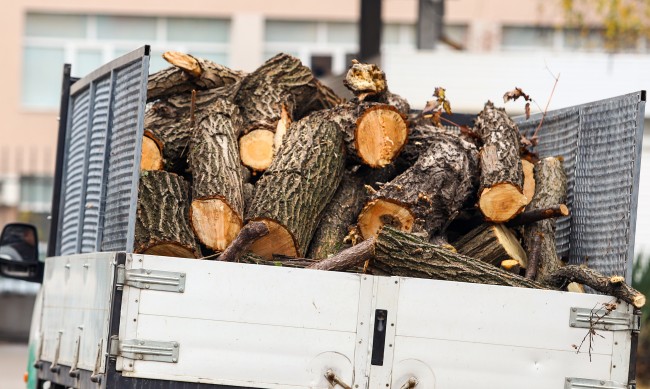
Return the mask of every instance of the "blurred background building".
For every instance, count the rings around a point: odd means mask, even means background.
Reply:
[[[184,2],[149,0],[128,1],[60,0],[15,0],[5,3],[0,18],[3,35],[0,46],[4,54],[0,83],[5,89],[0,111],[0,227],[13,220],[37,224],[42,241],[48,235],[49,213],[52,189],[62,64],[71,63],[73,76],[82,76],[104,63],[145,44],[152,46],[151,73],[167,66],[160,54],[167,50],[178,50],[215,61],[236,69],[250,71],[279,51],[296,55],[318,75],[325,78],[342,73],[359,51],[359,31],[360,1],[342,0],[317,1],[313,0],[243,0],[233,1],[199,0]],[[641,35],[613,47],[608,43],[609,25],[587,15],[588,24],[570,25],[561,0],[448,0],[444,2],[444,16],[440,42],[424,42],[425,50],[417,50],[417,24],[419,4],[438,0],[382,0],[381,62],[392,91],[406,97],[414,108],[422,108],[437,86],[445,87],[454,112],[477,114],[488,99],[501,103],[504,92],[519,86],[536,101],[532,112],[543,110],[560,75],[548,109],[555,109],[650,88],[650,41]],[[638,252],[650,253],[650,146],[650,125],[647,118],[636,239]],[[0,280],[0,291],[33,295],[36,286]],[[516,102],[505,105],[511,114],[522,114],[524,104]]]

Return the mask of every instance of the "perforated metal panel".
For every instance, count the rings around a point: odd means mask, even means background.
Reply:
[[[61,213],[59,219],[59,236],[56,255],[62,255],[100,251],[132,251],[138,179],[149,61],[149,48],[145,46],[102,67],[72,85],[70,93],[70,111],[66,134],[65,162],[62,180]]]
[[[624,275],[629,282],[631,278],[638,192],[638,187],[645,104],[645,92],[638,92],[605,100],[560,110],[548,112],[538,133],[539,143],[535,149],[541,157],[552,156],[563,156],[568,182],[567,204],[571,211],[571,216],[558,220],[556,236],[558,253],[573,264],[587,263],[589,267],[608,275]],[[538,126],[542,115],[538,114],[527,120],[523,117],[514,118],[521,131],[530,137]]]

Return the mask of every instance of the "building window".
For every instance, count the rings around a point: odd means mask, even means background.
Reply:
[[[48,212],[51,208],[53,185],[53,177],[49,176],[22,176],[19,181],[20,189],[19,209],[22,211]]]
[[[556,32],[554,28],[550,27],[538,27],[516,26],[505,26],[502,28],[501,47],[506,50],[513,49],[521,50],[522,49],[553,49],[556,45]]]
[[[349,65],[346,59],[358,52],[358,32],[356,23],[348,22],[285,21],[278,20],[267,20],[265,24],[265,47],[264,56],[266,60],[281,52],[292,55],[300,59],[306,66],[318,68],[316,72],[319,76],[330,73],[339,74],[345,71]]]
[[[105,63],[131,51],[145,44],[151,44],[150,74],[168,66],[161,56],[164,51],[175,50],[189,53],[228,66],[229,62],[228,54],[230,38],[230,21],[221,19],[125,16],[103,15],[75,15],[36,13],[26,13],[23,50],[22,101],[23,107],[37,109],[55,109],[59,104],[62,69],[63,63],[71,63],[73,76],[81,77]]]

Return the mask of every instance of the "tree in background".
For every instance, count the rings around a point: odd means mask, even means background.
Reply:
[[[650,324],[650,306],[647,305],[643,307],[643,313],[641,330],[639,337],[637,360],[636,369],[637,367],[637,378],[641,383],[650,384],[650,326],[647,324]],[[650,256],[645,256],[642,254],[638,254],[635,259],[633,267],[633,287],[647,296],[650,295]]]
[[[637,47],[642,38],[650,39],[650,0],[561,0],[567,23],[567,27],[577,28],[584,34],[597,29],[603,34],[606,51],[614,52]]]

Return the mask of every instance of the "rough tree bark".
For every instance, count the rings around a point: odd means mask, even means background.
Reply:
[[[188,185],[179,175],[162,171],[143,171],[140,177],[134,244],[134,252],[157,255],[192,258],[200,258],[200,252],[198,244],[188,222],[189,205],[187,200],[189,196]]]
[[[557,288],[560,288],[572,282],[576,282],[580,284],[588,286],[597,291],[613,296],[631,304],[637,308],[644,307],[647,298],[641,293],[624,282],[621,277],[608,277],[601,274],[592,269],[580,266],[572,265],[568,265],[556,270],[547,277],[547,282]]]
[[[322,213],[334,194],[343,174],[344,156],[342,135],[332,123],[326,120],[322,112],[316,112],[302,120],[293,123],[279,150],[278,154],[269,168],[257,183],[255,193],[247,214],[246,220],[263,221],[268,225],[270,233],[253,244],[251,251],[267,259],[272,259],[273,254],[292,256],[304,256]]]
[[[442,233],[444,228],[457,216],[462,207],[472,200],[478,185],[478,153],[475,147],[459,138],[444,134],[438,134],[437,139],[413,166],[390,182],[384,185],[370,197],[359,217],[358,225],[364,239],[375,235],[384,224],[405,231],[423,232],[430,238]]]
[[[491,265],[426,242],[411,234],[385,227],[378,234],[375,245],[375,259],[371,261],[371,269],[377,269],[382,273],[391,275],[465,282],[531,288],[548,289],[542,284],[522,277]]]
[[[187,54],[171,51],[163,53],[163,58],[173,66],[150,75],[148,81],[147,101],[153,101],[171,95],[189,92],[193,90],[201,90],[217,88],[236,83],[242,79],[244,75],[243,72],[232,70],[226,67],[205,59],[197,58]]]
[[[492,102],[488,102],[478,116],[475,123],[475,132],[481,136],[483,143],[481,150],[481,184],[479,190],[479,206],[487,221],[498,222],[506,222],[522,211],[526,204],[526,198],[523,194],[524,178],[519,154],[520,148],[520,136],[516,124],[509,118],[504,109],[495,108]]]
[[[344,80],[344,84],[356,97],[360,101],[372,101],[389,104],[397,108],[399,112],[406,116],[409,114],[410,106],[406,99],[389,91],[386,80],[385,74],[376,64],[366,64],[353,60]]]
[[[486,223],[474,229],[452,244],[457,249],[459,253],[491,264],[496,266],[500,266],[502,261],[510,259],[516,260],[520,268],[527,268],[527,258],[526,253],[513,233],[506,226],[499,224]]]
[[[242,225],[244,206],[242,188],[242,179],[237,142],[237,136],[241,124],[237,107],[223,100],[216,103],[204,116],[197,118],[196,128],[190,144],[189,162],[193,177],[192,190],[192,202],[190,216],[192,226],[199,240],[210,249],[221,251],[225,249],[238,233]]]
[[[563,203],[566,199],[567,182],[565,173],[559,158],[549,157],[539,161],[535,167],[536,187],[535,194],[526,211],[542,210]],[[555,219],[546,219],[526,225],[524,229],[523,244],[527,251],[539,250],[539,266],[535,279],[542,282],[564,264],[557,255],[555,236]],[[535,237],[541,233],[541,240]]]
[[[320,83],[313,75],[310,69],[306,67],[296,58],[286,54],[278,54],[243,79],[234,100],[240,108],[243,119],[243,135],[240,147],[242,154],[242,162],[253,170],[262,171],[268,168],[291,122],[303,117],[311,111],[333,107],[341,101],[330,89]]]
[[[203,112],[207,112],[220,100],[230,100],[237,89],[239,84],[231,84],[224,87],[196,92],[193,100],[191,92],[168,96],[149,105],[145,114],[144,126],[145,130],[145,137],[143,141],[148,147],[143,146],[142,161],[163,161],[162,169],[180,174],[184,174],[187,169],[187,153],[189,149],[189,143],[193,130],[193,119]],[[156,166],[152,163],[146,166]]]
[[[344,239],[347,235],[351,226],[353,226],[364,205],[366,196],[363,178],[348,171],[346,171],[332,199],[326,207],[320,222],[311,241],[307,255],[308,258],[321,259],[339,253],[344,245]]]

